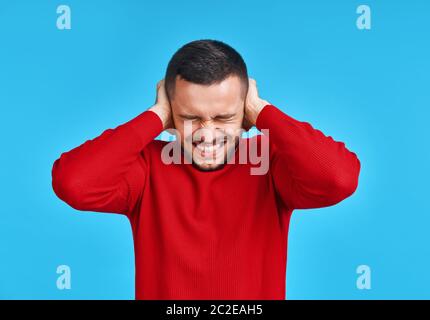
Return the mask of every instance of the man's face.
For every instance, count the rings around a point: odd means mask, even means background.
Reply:
[[[202,170],[214,170],[224,165],[235,150],[238,139],[240,137],[244,114],[244,105],[246,92],[243,84],[238,76],[230,76],[218,84],[208,85],[202,85],[189,82],[177,77],[173,96],[170,101],[172,110],[173,121],[177,131],[180,135],[181,145],[185,154],[192,159],[194,164]]]

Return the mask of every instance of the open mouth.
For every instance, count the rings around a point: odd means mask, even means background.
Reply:
[[[227,141],[227,139],[226,138],[219,141],[217,141],[216,145],[215,143],[197,142],[193,142],[193,146],[198,150],[200,155],[203,157],[215,154],[224,147],[224,146]]]

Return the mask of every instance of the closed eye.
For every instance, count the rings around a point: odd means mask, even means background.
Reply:
[[[223,115],[219,115],[213,118],[214,120],[225,121],[232,120],[235,116],[235,114],[227,114]],[[197,116],[191,115],[182,114],[178,116],[184,120],[192,120],[192,121],[201,119]]]
[[[181,118],[185,120],[197,120],[198,118],[198,117],[190,115],[180,115],[180,119]]]
[[[228,114],[226,115],[220,115],[215,117],[216,120],[230,120],[234,118],[235,114]]]

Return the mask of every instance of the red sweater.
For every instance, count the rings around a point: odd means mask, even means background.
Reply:
[[[54,163],[52,173],[53,188],[58,197],[77,210],[118,213],[124,214],[129,218],[133,231],[136,275],[135,284],[136,299],[285,299],[287,243],[289,222],[293,209],[315,208],[334,205],[352,194],[357,188],[360,164],[355,154],[347,150],[344,144],[324,135],[307,123],[295,120],[272,105],[266,105],[258,116],[256,125],[258,129],[269,129],[270,154],[269,171],[263,175],[250,175],[251,164],[226,164],[222,169],[206,172],[200,171],[190,164],[164,164],[161,159],[161,149],[167,143],[153,139],[162,132],[162,122],[154,112],[146,111],[124,124],[105,131],[99,136],[65,153]],[[266,136],[260,135],[241,139],[240,146],[256,138],[259,145]]]

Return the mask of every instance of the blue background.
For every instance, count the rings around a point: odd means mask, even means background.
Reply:
[[[155,98],[155,83],[163,77],[168,60],[181,45],[196,39],[211,38],[224,41],[238,50],[247,62],[250,75],[257,80],[261,96],[297,119],[307,121],[328,135],[345,142],[348,148],[357,153],[362,164],[359,188],[353,196],[336,206],[324,209],[295,211],[290,228],[287,276],[287,299],[430,299],[430,219],[428,207],[429,154],[427,125],[430,114],[430,48],[429,35],[430,2],[426,1],[243,1],[95,1],[8,1],[0,0],[0,81],[1,133],[0,294],[2,299],[134,299],[134,263],[131,229],[126,218],[119,215],[75,211],[57,198],[51,189],[51,167],[60,154],[134,117],[151,106]],[[357,30],[356,7],[365,3],[372,8],[372,30]],[[56,7],[61,4],[70,5],[72,13],[72,30],[58,30]],[[58,290],[56,268],[63,264],[70,265],[72,273],[72,290]],[[372,269],[371,290],[358,290],[356,268],[362,264]]]

